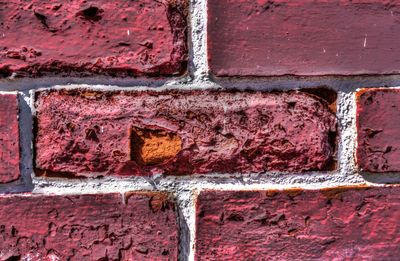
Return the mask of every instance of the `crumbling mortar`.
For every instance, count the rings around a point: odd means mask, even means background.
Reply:
[[[209,75],[206,46],[207,40],[206,28],[207,24],[206,8],[207,0],[191,0],[189,8],[188,48],[189,54],[188,74],[174,79],[124,79],[103,77],[75,78],[59,78],[55,77],[38,79],[4,79],[0,81],[0,89],[7,91],[19,90],[21,145],[22,160],[21,165],[22,177],[20,181],[0,185],[0,193],[31,192],[35,194],[77,194],[118,192],[125,201],[125,192],[146,190],[153,191],[164,191],[173,193],[176,199],[178,210],[178,219],[180,226],[180,260],[194,260],[195,211],[196,197],[199,191],[207,189],[232,190],[283,189],[296,188],[313,189],[352,185],[365,185],[383,186],[387,183],[400,183],[398,175],[390,173],[377,176],[372,174],[358,174],[354,158],[356,136],[355,117],[355,91],[362,87],[391,86],[400,86],[400,75],[382,75],[304,77],[290,76],[257,78],[247,77],[236,79],[215,78]],[[290,174],[275,172],[242,175],[238,173],[230,175],[215,173],[207,175],[184,177],[171,177],[158,175],[150,177],[116,178],[106,177],[94,179],[84,179],[68,180],[57,178],[43,178],[34,176],[32,160],[32,119],[35,115],[35,109],[32,98],[35,92],[43,89],[86,88],[97,90],[150,90],[232,88],[243,90],[285,90],[326,86],[338,92],[337,116],[339,120],[338,170],[328,172],[311,172]],[[87,85],[70,85],[72,84],[89,84]]]

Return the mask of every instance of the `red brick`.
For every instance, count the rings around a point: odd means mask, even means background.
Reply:
[[[39,169],[55,172],[66,172],[84,175],[89,175],[101,172],[104,175],[148,175],[156,173],[163,173],[175,175],[217,172],[226,173],[240,172],[245,173],[271,170],[292,171],[318,170],[325,169],[334,159],[334,145],[332,141],[336,131],[336,119],[334,113],[329,110],[327,102],[313,95],[301,92],[276,92],[272,93],[252,92],[188,91],[106,92],[93,92],[81,90],[42,91],[36,98],[38,130],[36,137],[36,165]]]
[[[128,196],[126,204],[122,202],[121,194],[54,196],[12,196],[0,198],[0,204],[2,211],[0,217],[0,260],[43,260],[47,261],[60,260],[177,260],[178,252],[178,229],[174,204],[166,198],[167,194],[151,193],[136,193]],[[160,207],[152,207],[152,203]]]
[[[400,187],[385,188],[343,188],[327,189],[319,191],[306,190],[233,192],[229,191],[205,191],[199,195],[197,206],[196,249],[196,260],[397,260],[400,255],[400,222]]]
[[[99,74],[117,76],[160,75],[173,75],[182,73],[186,67],[187,54],[186,39],[186,22],[187,4],[186,0],[164,0],[160,1],[146,0],[131,1],[121,0],[112,1],[106,0],[91,0],[87,1],[73,0],[69,1],[57,0],[52,1],[44,0],[27,1],[23,0],[9,0],[0,2],[0,21],[2,25],[0,59],[0,72],[4,77],[15,73],[19,76],[64,75],[81,76]]]
[[[7,183],[15,180],[19,178],[20,174],[19,163],[20,158],[19,145],[19,135],[18,112],[19,112],[17,98],[17,94],[0,94],[0,183]]]
[[[398,45],[400,38],[400,0],[362,0],[354,1],[350,0],[334,1],[318,0],[314,1],[296,0],[208,0],[208,45],[209,61],[212,73],[218,76],[252,76],[295,75],[327,75],[388,74],[400,72],[400,49]]]
[[[400,98],[400,92],[396,89],[365,89],[357,93],[357,133],[358,137],[357,158],[358,165],[361,170],[371,172],[385,172],[400,171],[400,141],[398,138],[400,135],[400,110],[399,106]]]

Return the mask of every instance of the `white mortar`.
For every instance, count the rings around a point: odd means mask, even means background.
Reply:
[[[400,76],[363,76],[341,77],[330,76],[318,77],[294,77],[288,76],[282,77],[231,79],[218,79],[215,83],[208,75],[209,71],[206,46],[207,40],[206,29],[207,25],[206,4],[207,0],[191,0],[189,38],[190,45],[189,62],[189,72],[187,76],[169,81],[145,79],[111,79],[104,77],[82,78],[9,79],[0,81],[0,89],[8,91],[13,90],[19,90],[20,114],[20,121],[21,167],[22,179],[13,183],[0,185],[0,192],[8,193],[13,192],[32,192],[38,194],[81,194],[104,193],[121,193],[140,190],[165,191],[173,193],[177,199],[179,222],[181,227],[180,240],[180,260],[194,260],[195,232],[195,198],[200,191],[208,189],[229,190],[243,190],[301,188],[308,189],[314,189],[341,186],[365,184],[380,186],[386,183],[399,183],[399,176],[394,174],[362,175],[357,173],[354,156],[356,139],[355,114],[355,89],[362,87],[393,86],[400,86]],[[151,89],[160,90],[181,88],[186,89],[230,88],[261,90],[284,90],[318,86],[327,86],[338,91],[337,115],[339,120],[339,127],[338,170],[329,172],[286,173],[274,172],[247,175],[235,174],[230,175],[214,173],[215,174],[184,177],[174,177],[162,176],[121,178],[109,177],[97,179],[75,179],[45,178],[35,177],[32,165],[32,117],[35,113],[33,102],[34,90],[45,87],[50,88],[88,88],[106,90],[142,90]],[[85,83],[90,85],[77,85]]]

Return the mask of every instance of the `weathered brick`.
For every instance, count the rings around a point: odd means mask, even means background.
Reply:
[[[20,174],[19,162],[20,158],[19,145],[19,135],[18,112],[19,111],[17,98],[17,94],[0,94],[0,183],[7,183],[15,180],[19,178]]]
[[[364,171],[373,172],[383,172],[400,171],[400,141],[398,138],[400,135],[400,110],[399,106],[400,98],[400,93],[398,89],[381,89],[364,89],[357,93],[357,145],[357,162],[360,169]]]
[[[41,91],[36,97],[37,123],[38,129],[36,137],[36,166],[40,169],[53,172],[66,172],[82,175],[100,173],[107,175],[148,175],[156,173],[163,173],[175,175],[217,172],[226,173],[240,172],[245,173],[271,170],[292,171],[318,170],[325,169],[334,160],[335,148],[336,119],[327,102],[314,95],[302,92],[275,92],[271,93],[253,92],[195,91],[93,92],[82,90]]]
[[[253,76],[292,75],[325,75],[388,74],[400,72],[400,49],[398,45],[400,38],[400,1],[380,0],[364,0],[354,1],[350,0],[334,1],[318,0],[314,1],[296,0],[208,0],[208,46],[209,62],[212,73],[218,76]]]
[[[400,222],[400,187],[384,188],[341,188],[327,189],[318,191],[297,189],[284,191],[204,191],[199,196],[197,206],[196,246],[196,260],[397,260],[400,255]]]
[[[64,75],[81,76],[99,74],[117,76],[159,75],[173,75],[182,73],[186,67],[187,54],[186,39],[186,26],[187,0],[163,0],[159,1],[149,0],[128,1],[124,0],[111,1],[107,0],[91,0],[87,1],[73,0],[69,1],[57,0],[52,1],[44,0],[27,1],[23,0],[9,0],[0,2],[0,21],[2,25],[0,59],[0,75],[9,76],[14,73],[18,76]]]
[[[120,194],[112,194],[57,196],[34,195],[18,196],[4,196],[0,198],[0,207],[2,211],[0,217],[0,260],[7,260],[158,260],[177,260],[178,252],[178,229],[174,204],[167,198],[168,194],[154,193],[134,193],[127,196],[125,205]]]

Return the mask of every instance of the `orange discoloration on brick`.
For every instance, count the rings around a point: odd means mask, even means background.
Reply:
[[[291,189],[283,191],[283,193],[284,193],[289,196],[289,197],[294,198],[302,194],[304,190],[303,189],[295,188],[293,189]]]
[[[327,188],[320,190],[321,194],[325,196],[326,198],[331,199],[341,199],[343,191],[345,191],[350,187],[344,186],[339,186],[337,187],[331,188]],[[368,190],[369,188],[368,186],[364,185],[361,185],[357,186],[352,186],[351,189],[354,190]]]
[[[150,208],[151,208],[153,212],[157,212],[163,210],[167,207],[168,207],[169,203],[168,195],[166,194],[157,194],[153,196],[152,196],[149,202]]]
[[[177,134],[161,130],[153,130],[133,128],[131,135],[131,151],[132,159],[138,163],[142,165],[152,165],[161,164],[166,162],[175,157],[180,151],[182,147],[182,142],[180,138]]]
[[[176,175],[184,175],[218,173],[263,173],[267,171],[301,172],[309,170],[330,170],[336,158],[336,115],[327,107],[328,103],[315,95],[297,91],[285,92],[257,92],[181,90],[165,91],[104,91],[101,97],[82,95],[86,89],[79,90],[47,91],[36,96],[37,126],[35,150],[37,168],[58,172],[72,172],[79,176],[117,175],[126,176],[145,176],[157,174]]]

